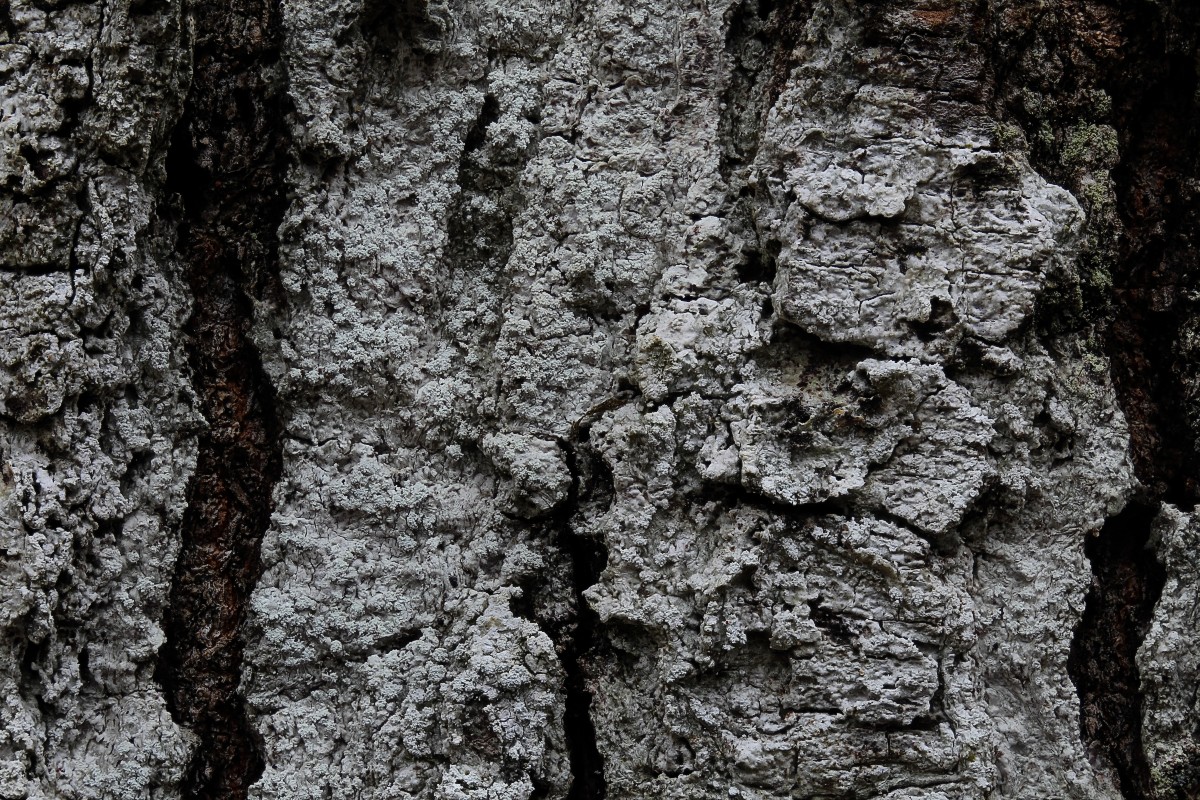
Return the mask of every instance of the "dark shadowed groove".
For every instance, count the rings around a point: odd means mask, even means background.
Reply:
[[[739,279],[746,283],[770,284],[774,282],[779,241],[762,241],[757,221],[763,199],[754,174],[756,157],[767,116],[781,94],[796,60],[795,49],[800,43],[811,12],[810,0],[741,0],[729,8],[724,46],[724,84],[721,94],[721,112],[718,124],[720,147],[719,172],[729,185],[735,205],[727,214],[741,226],[748,239],[736,268]],[[765,309],[774,313],[769,303]]]
[[[495,277],[502,271],[512,252],[514,239],[513,224],[521,203],[519,177],[536,144],[521,150],[501,141],[489,140],[487,129],[501,117],[499,102],[494,95],[486,94],[476,119],[466,133],[458,171],[460,196],[451,209],[447,222],[447,271],[456,270]]]
[[[587,436],[587,428],[577,426],[569,440],[560,441],[573,480],[568,501],[551,522],[557,544],[568,557],[571,570],[571,586],[575,607],[573,624],[553,629],[552,637],[555,641],[565,673],[564,731],[567,743],[572,781],[566,800],[606,800],[607,790],[603,757],[599,750],[592,710],[594,697],[589,680],[588,663],[604,650],[606,641],[601,621],[584,596],[585,590],[597,583],[607,563],[608,553],[602,542],[578,534],[572,526],[572,520],[582,504],[597,499],[611,491],[611,476],[600,458],[593,458],[587,445],[578,438]]]
[[[1200,464],[1196,451],[1196,421],[1188,406],[1188,378],[1195,375],[1196,360],[1177,347],[1196,308],[1191,296],[1200,285],[1194,266],[1200,256],[1193,230],[1200,221],[1200,197],[1187,186],[1200,177],[1194,145],[1197,127],[1196,62],[1169,53],[1167,21],[1147,2],[1127,4],[1125,65],[1107,81],[1114,107],[1114,123],[1120,138],[1121,162],[1114,171],[1118,214],[1124,228],[1113,270],[1113,313],[1106,340],[1118,400],[1129,424],[1135,472],[1153,499],[1191,507],[1196,501]],[[1146,544],[1158,502],[1134,506],[1109,521],[1087,550],[1093,572],[1092,588],[1072,653],[1073,676],[1080,694],[1084,740],[1103,749],[1115,765],[1126,800],[1156,797],[1141,735],[1143,699],[1135,656],[1147,631],[1166,576]]]
[[[192,0],[189,10],[194,25],[193,80],[168,156],[168,192],[182,199],[178,246],[194,304],[187,328],[192,381],[207,428],[202,437],[181,531],[181,545],[164,624],[167,639],[161,650],[157,675],[174,718],[200,739],[183,788],[183,797],[207,800],[246,798],[249,786],[260,777],[264,766],[239,694],[243,648],[241,632],[249,597],[260,575],[260,541],[270,517],[272,491],[281,471],[281,440],[271,387],[249,334],[256,300],[277,292],[277,232],[284,210],[285,137],[280,57],[280,13],[276,0]]]
[[[1131,800],[1155,797],[1141,739],[1141,719],[1143,703],[1136,655],[1146,633],[1165,581],[1165,572],[1147,545],[1158,504],[1135,502],[1107,521],[1098,536],[1089,539],[1085,549],[1092,566],[1092,580],[1082,620],[1073,639],[1067,667],[1080,698],[1082,732],[1086,743],[1112,760],[1123,796]]]
[[[564,537],[571,561],[576,597],[577,618],[573,634],[566,646],[563,663],[566,672],[564,726],[570,757],[572,784],[566,800],[604,800],[607,792],[603,758],[598,748],[595,726],[592,716],[593,693],[590,688],[584,660],[596,651],[602,636],[598,615],[591,609],[583,595],[584,590],[597,582],[607,559],[602,547],[574,534]]]
[[[1163,571],[1146,545],[1160,501],[1190,507],[1200,498],[1200,462],[1196,448],[1200,423],[1200,347],[1196,345],[1200,249],[1200,158],[1194,145],[1200,130],[1195,46],[1200,12],[1194,3],[1146,0],[1062,0],[1052,3],[995,2],[989,22],[996,37],[992,49],[1001,113],[1020,123],[1031,145],[1030,160],[1048,179],[1070,188],[1089,214],[1078,295],[1073,301],[1050,300],[1072,312],[1061,316],[1105,347],[1118,400],[1130,428],[1130,452],[1143,494],[1086,544],[1093,575],[1084,614],[1072,644],[1069,670],[1080,697],[1082,738],[1091,751],[1112,763],[1126,800],[1156,797],[1141,737],[1142,696],[1136,658],[1164,583]],[[1115,130],[1117,162],[1110,167],[1115,203],[1091,191],[1107,166],[1096,158],[1097,140],[1079,134],[1109,125]],[[1028,57],[1033,52],[1049,54],[1049,60]]]
[[[1130,429],[1130,445],[1136,474],[1152,498],[1190,508],[1200,496],[1197,415],[1188,395],[1194,392],[1200,353],[1180,349],[1197,310],[1200,208],[1200,164],[1194,147],[1199,130],[1196,60],[1170,53],[1168,23],[1149,2],[1128,3],[1126,28],[1129,65],[1111,79],[1115,126],[1120,137],[1121,162],[1114,171],[1118,214],[1124,227],[1113,272],[1113,313],[1106,340],[1114,385]],[[1144,639],[1165,581],[1165,572],[1147,545],[1158,503],[1133,506],[1106,524],[1099,538],[1087,543],[1094,581],[1074,644],[1089,655],[1082,668],[1072,672],[1081,700],[1081,720],[1085,741],[1104,748],[1115,765],[1126,800],[1158,798],[1142,740],[1142,693],[1136,655]]]
[[[511,600],[511,612],[538,625],[553,643],[564,673],[564,731],[571,781],[566,800],[606,800],[607,782],[593,717],[594,694],[592,687],[595,676],[613,654],[602,620],[586,601],[585,591],[598,582],[609,556],[603,541],[579,533],[574,526],[579,516],[612,503],[612,475],[606,463],[587,444],[588,429],[603,410],[629,401],[628,393],[622,392],[596,407],[577,422],[568,438],[558,439],[572,478],[568,499],[549,514],[534,522],[536,534],[546,542],[546,550],[553,566],[520,583],[521,594]],[[554,788],[535,776],[531,776],[535,788],[530,800],[547,797]]]
[[[1168,50],[1169,23],[1143,2],[1128,24],[1132,60],[1140,66],[1136,78],[1114,81],[1113,94],[1117,129],[1121,138],[1122,161],[1114,172],[1120,216],[1125,229],[1120,248],[1121,257],[1113,271],[1115,313],[1108,335],[1108,349],[1120,403],[1130,425],[1132,455],[1139,477],[1156,496],[1173,504],[1190,506],[1200,499],[1200,462],[1196,448],[1198,430],[1196,409],[1190,403],[1200,359],[1179,347],[1200,309],[1196,296],[1200,288],[1200,186],[1200,159],[1194,146],[1200,133],[1196,60]]]
[[[735,170],[752,164],[756,154],[764,118],[767,112],[766,72],[773,54],[771,23],[778,15],[776,0],[742,0],[730,8],[724,51],[727,63],[726,84],[721,95],[722,109],[718,131],[722,148],[720,164],[721,173],[727,181],[731,178]]]

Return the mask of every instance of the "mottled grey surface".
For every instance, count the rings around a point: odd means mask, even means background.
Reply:
[[[900,69],[893,46],[866,31],[857,3],[821,0],[791,9],[786,34],[763,34],[770,8],[732,2],[283,1],[293,149],[279,267],[284,300],[258,307],[254,334],[279,397],[285,462],[249,618],[242,688],[266,765],[252,798],[565,799],[573,760],[564,723],[571,669],[584,674],[609,798],[1119,798],[1109,765],[1089,762],[1066,663],[1091,576],[1083,545],[1134,491],[1127,432],[1101,355],[1075,335],[1044,336],[1032,320],[1049,279],[1075,271],[1082,214],[1073,196],[1038,176],[1021,152],[1000,147],[998,123],[966,87],[987,79],[971,47]],[[189,303],[159,216],[166,140],[189,74],[178,3],[155,10],[107,2],[44,8],[15,0],[0,57],[0,359],[4,644],[0,654],[0,798],[174,798],[193,744],[171,720],[152,674],[196,433],[181,332]],[[1197,674],[1196,523],[1169,509],[1159,521],[1168,586],[1142,653],[1148,758],[1169,771],[1200,715],[1188,694]],[[892,40],[930,34],[930,19],[901,8],[888,16]],[[578,586],[580,546],[608,554],[594,585]],[[585,643],[574,600],[580,589],[596,619]]]
[[[1166,581],[1161,598],[1155,608],[1153,623],[1138,653],[1138,662],[1146,701],[1143,710],[1143,735],[1155,787],[1163,797],[1183,797],[1192,786],[1198,752],[1196,732],[1200,711],[1197,689],[1200,684],[1200,652],[1195,643],[1200,626],[1200,529],[1193,513],[1184,513],[1171,506],[1164,506],[1155,523],[1155,548],[1166,572]]]
[[[186,488],[195,456],[194,433],[202,422],[191,408],[181,330],[189,302],[172,259],[173,233],[158,224],[165,144],[186,87],[189,55],[182,45],[180,5],[132,9],[129,3],[43,4],[15,0],[5,6],[10,23],[0,34],[0,445],[0,621],[4,632],[0,668],[0,798],[114,798],[173,797],[190,755],[190,736],[173,722],[153,676]]]

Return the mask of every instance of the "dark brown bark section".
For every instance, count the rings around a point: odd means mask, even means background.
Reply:
[[[1120,258],[1113,271],[1113,316],[1106,343],[1119,400],[1130,427],[1131,449],[1137,475],[1151,497],[1186,508],[1200,500],[1200,414],[1198,410],[1200,351],[1195,343],[1200,310],[1200,161],[1196,146],[1200,132],[1195,35],[1200,19],[1197,7],[1176,4],[1179,15],[1143,1],[1126,9],[1128,64],[1111,90],[1122,155],[1114,174],[1123,233],[1119,245]],[[1134,728],[1127,737],[1112,741],[1103,727],[1090,741],[1107,742],[1127,799],[1196,797],[1192,790],[1177,794],[1153,782],[1141,743],[1142,700],[1137,666],[1133,659],[1146,634],[1165,581],[1165,572],[1146,545],[1153,516],[1143,514],[1135,531],[1130,531],[1117,553],[1102,549],[1089,554],[1094,568],[1093,593],[1099,583],[1099,613],[1122,613],[1126,619],[1102,621],[1099,628],[1115,632],[1114,641],[1121,643],[1121,621],[1134,636],[1120,654],[1127,660],[1114,663],[1110,653],[1098,653],[1089,663],[1100,680],[1110,683],[1124,673],[1132,684],[1121,698]],[[1084,706],[1085,737],[1090,723],[1109,720]],[[1081,699],[1105,699],[1103,687],[1087,696],[1079,683]],[[1086,624],[1079,629],[1082,637],[1090,631]]]
[[[1200,463],[1195,446],[1200,430],[1200,405],[1190,327],[1198,313],[1200,238],[1200,154],[1194,146],[1200,131],[1200,107],[1197,102],[1196,32],[1200,26],[1200,8],[1166,0],[1063,0],[1049,4],[1010,0],[991,3],[990,13],[1001,114],[1017,120],[1026,132],[1034,165],[1051,180],[1073,190],[1090,217],[1082,302],[1076,322],[1094,326],[1106,345],[1121,406],[1130,424],[1132,453],[1139,478],[1153,497],[1186,506],[1200,500]],[[1110,125],[1116,130],[1111,163],[1106,163],[1108,146],[1102,135],[1088,136],[1089,126]],[[1094,187],[1110,174],[1115,195],[1111,209]]]
[[[264,767],[238,694],[243,648],[241,629],[249,596],[261,573],[260,542],[270,517],[272,489],[281,472],[281,446],[272,390],[249,332],[254,313],[253,300],[275,291],[278,229],[284,209],[285,139],[280,61],[280,18],[275,0],[194,0],[190,9],[195,28],[193,83],[168,158],[168,188],[183,199],[178,244],[195,305],[188,326],[193,387],[208,427],[202,436],[195,475],[190,486],[170,604],[164,622],[168,640],[160,652],[159,676],[175,719],[201,739],[183,791],[186,798],[243,798]]]
[[[1130,425],[1133,456],[1139,477],[1156,497],[1187,507],[1200,500],[1200,462],[1196,449],[1200,423],[1195,405],[1197,355],[1186,344],[1200,308],[1197,297],[1200,286],[1200,162],[1196,146],[1200,132],[1200,109],[1197,105],[1197,64],[1194,45],[1179,53],[1169,46],[1170,27],[1180,23],[1150,11],[1128,22],[1132,63],[1113,92],[1123,160],[1114,172],[1124,233],[1121,243],[1121,258],[1114,270],[1114,322],[1109,332],[1108,347],[1121,405]],[[1193,8],[1186,27],[1196,31],[1197,15]]]
[[[998,0],[984,5],[991,32],[1000,113],[1021,123],[1029,142],[1032,162],[1050,179],[1073,190],[1089,216],[1081,279],[1074,301],[1061,302],[1048,316],[1090,333],[1107,350],[1118,399],[1130,427],[1132,457],[1143,494],[1086,545],[1094,574],[1085,612],[1071,649],[1070,672],[1080,696],[1083,741],[1113,764],[1126,799],[1156,797],[1141,739],[1142,700],[1136,658],[1164,583],[1164,572],[1147,547],[1152,522],[1162,501],[1189,507],[1200,498],[1200,465],[1196,445],[1200,431],[1200,349],[1194,343],[1200,305],[1200,155],[1194,145],[1200,132],[1196,44],[1200,8],[1167,0],[1062,0],[1050,3]]]

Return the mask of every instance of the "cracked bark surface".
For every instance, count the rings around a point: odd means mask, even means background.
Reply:
[[[658,3],[408,0],[164,5],[9,1],[0,17],[0,285],[4,651],[0,651],[0,797],[413,798],[476,800],[643,798],[1181,798],[1196,797],[1200,604],[1196,494],[1195,154],[1196,12],[1178,2],[748,0]]]
[[[1097,753],[1113,762],[1124,798],[1155,797],[1141,734],[1143,700],[1136,655],[1150,624],[1153,610],[1161,595],[1165,575],[1148,546],[1156,509],[1152,506],[1133,504],[1107,522],[1098,535],[1088,543],[1087,554],[1092,566],[1093,582],[1086,599],[1086,609],[1074,639],[1069,670],[1081,698],[1081,729],[1085,740]]]
[[[1115,764],[1126,798],[1194,796],[1200,789],[1195,780],[1195,736],[1177,731],[1174,742],[1154,741],[1148,760],[1142,725],[1154,734],[1171,688],[1153,687],[1147,708],[1139,666],[1147,664],[1155,643],[1143,647],[1166,578],[1167,553],[1155,554],[1153,528],[1169,526],[1175,507],[1192,508],[1197,500],[1197,442],[1194,378],[1195,283],[1197,196],[1191,187],[1197,174],[1196,157],[1181,146],[1197,133],[1196,11],[1178,4],[1146,2],[1128,4],[1098,3],[1063,4],[1035,18],[1014,5],[997,15],[998,40],[1020,42],[998,59],[1003,103],[1030,134],[1031,152],[1041,171],[1075,191],[1090,215],[1082,271],[1066,316],[1105,344],[1121,408],[1130,424],[1130,449],[1140,486],[1138,499],[1109,521],[1087,548],[1094,576],[1084,618],[1076,635],[1072,671],[1083,704],[1083,735],[1094,752]],[[1030,64],[1032,54],[1055,53],[1050,68]],[[1173,679],[1181,685],[1192,682],[1186,670]],[[1173,623],[1161,619],[1159,637]]]
[[[208,425],[198,439],[199,452],[189,488],[169,603],[162,620],[167,640],[160,650],[157,675],[174,719],[199,739],[182,789],[183,797],[210,800],[243,798],[264,767],[238,692],[241,676],[242,630],[249,598],[261,572],[259,544],[270,519],[273,487],[281,471],[280,429],[275,417],[274,394],[249,335],[256,303],[277,286],[277,235],[284,208],[283,181],[287,145],[282,124],[281,28],[278,4],[271,0],[259,3],[198,2],[188,9],[194,21],[192,82],[167,158],[167,193],[178,193],[182,205],[176,240],[193,303],[187,326],[189,362],[198,409]]]

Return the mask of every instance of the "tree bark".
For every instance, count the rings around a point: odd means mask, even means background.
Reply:
[[[6,0],[0,8],[0,667],[0,798],[426,798],[433,800],[780,798],[1200,798],[1200,520],[1192,513],[1200,491],[1200,79],[1200,11],[1174,0],[670,0],[664,4],[506,0],[166,0]]]

